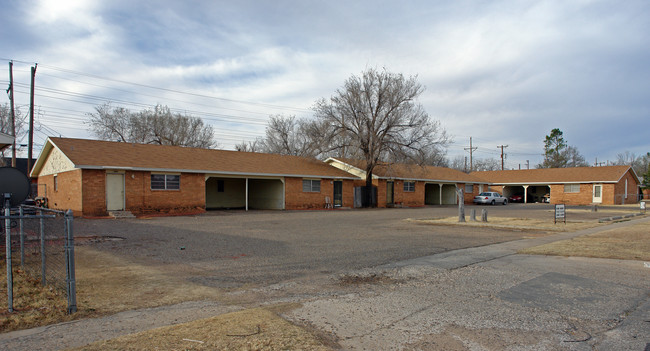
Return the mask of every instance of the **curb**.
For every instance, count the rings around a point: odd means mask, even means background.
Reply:
[[[620,220],[626,218],[632,218],[638,216],[642,216],[645,214],[639,213],[635,213],[633,214],[627,214],[623,216],[619,216],[607,217],[598,219],[598,222],[601,223]]]

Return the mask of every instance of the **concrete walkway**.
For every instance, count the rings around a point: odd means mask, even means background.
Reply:
[[[410,266],[429,266],[446,269],[456,269],[491,260],[515,254],[520,250],[557,241],[565,240],[585,235],[593,234],[604,231],[620,228],[639,223],[650,223],[650,217],[646,217],[638,220],[614,223],[610,225],[590,228],[573,232],[569,232],[529,239],[518,240],[472,248],[449,251],[429,256],[389,264],[378,268],[396,268]]]

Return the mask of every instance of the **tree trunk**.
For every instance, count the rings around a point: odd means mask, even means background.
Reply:
[[[464,190],[462,189],[457,189],[458,200],[459,222],[465,222],[465,217],[464,198]]]
[[[372,174],[372,170],[366,172],[366,202],[364,207],[374,207],[373,201],[373,193]]]

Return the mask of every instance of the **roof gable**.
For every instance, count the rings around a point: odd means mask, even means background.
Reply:
[[[212,173],[245,175],[288,176],[303,176],[352,179],[357,179],[348,173],[330,166],[318,160],[295,156],[194,148],[174,146],[128,143],[82,139],[60,138],[50,137],[35,166],[39,166],[39,173],[43,166],[50,148],[57,148],[76,168],[93,169],[126,169],[150,171],[170,171],[194,173]]]
[[[451,168],[431,166],[423,166],[412,164],[390,163],[380,163],[373,169],[373,178],[417,180],[437,182],[472,183],[488,183],[485,181],[476,177]],[[330,158],[325,162],[332,163],[338,163],[351,168],[357,172],[351,172],[355,174],[360,171],[364,174],[360,176],[365,177],[365,162],[360,160],[354,160],[343,158]]]

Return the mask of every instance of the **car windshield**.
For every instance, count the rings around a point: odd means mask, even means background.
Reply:
[[[492,196],[492,193],[486,192],[482,193],[480,193],[479,196]]]

